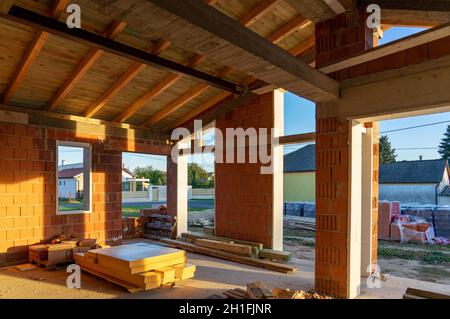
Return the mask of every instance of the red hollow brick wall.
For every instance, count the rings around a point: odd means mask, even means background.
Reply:
[[[239,164],[215,163],[215,170],[216,181],[215,190],[215,234],[219,236],[264,243],[265,247],[272,247],[273,217],[273,175],[269,174],[265,175],[260,174],[261,163],[247,163]],[[225,134],[227,128],[267,128],[269,133],[274,124],[274,114],[273,93],[268,93],[257,97],[216,120],[216,127]]]
[[[350,126],[348,121],[340,121],[336,118],[317,119],[316,154],[316,235],[315,286],[318,291],[346,298],[347,292],[347,254],[348,250],[347,240],[349,217],[349,177],[348,173],[349,167],[349,132]]]
[[[348,297],[348,234],[350,197],[349,189],[350,150],[349,145],[350,121],[333,117],[323,118],[316,115],[317,119],[316,124],[316,239],[315,272],[315,288],[320,292],[326,293],[340,297]],[[316,64],[318,68],[349,57],[360,54],[366,50],[373,47],[373,37],[372,30],[366,27],[367,14],[362,8],[356,11],[344,13],[332,19],[316,24]],[[337,80],[343,80],[348,78],[350,70],[346,69],[335,73],[330,76]],[[317,114],[320,114],[321,104],[317,104]]]
[[[53,237],[62,233],[87,238],[96,238],[100,243],[119,244],[122,238],[121,217],[121,151],[136,151],[145,153],[168,154],[167,146],[155,144],[146,140],[137,141],[124,138],[84,134],[78,132],[26,125],[0,123],[0,265],[10,264],[26,260],[28,246]],[[57,216],[56,211],[56,140],[90,143],[92,147],[92,213]]]

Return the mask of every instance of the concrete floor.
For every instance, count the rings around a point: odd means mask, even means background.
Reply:
[[[247,282],[262,281],[270,288],[275,287],[308,290],[313,289],[314,267],[313,262],[294,259],[291,263],[298,266],[299,271],[289,274],[283,274],[249,266],[201,255],[188,253],[188,262],[197,265],[196,277],[179,283],[173,288],[164,288],[132,294],[120,287],[86,273],[82,273],[82,289],[67,289],[66,284],[67,273],[63,270],[51,272],[40,269],[22,272],[12,267],[5,268],[0,270],[0,298],[43,298],[72,299],[109,298],[178,299],[197,299],[205,298],[213,294],[219,294],[226,290],[239,287],[244,288]],[[450,294],[450,286],[391,276],[381,284],[381,289],[366,289],[365,279],[361,280],[363,285],[361,298],[401,298],[407,287],[427,289]]]

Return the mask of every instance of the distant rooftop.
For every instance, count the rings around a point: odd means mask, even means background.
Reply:
[[[380,165],[380,183],[438,183],[442,181],[444,172],[446,165],[446,160],[419,160],[415,161],[403,161],[385,164]]]
[[[310,144],[296,151],[289,153],[284,156],[284,173],[301,172],[308,172],[315,171],[315,144]]]

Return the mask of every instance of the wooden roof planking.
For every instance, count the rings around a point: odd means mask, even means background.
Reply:
[[[352,0],[190,0],[181,2],[181,9],[192,8],[188,14],[175,14],[177,1],[144,0],[126,1],[99,1],[78,0],[70,1],[82,5],[82,29],[98,35],[109,36],[119,43],[147,52],[152,52],[167,60],[185,65],[197,55],[203,58],[192,68],[205,74],[218,77],[236,85],[252,83],[247,79],[260,80],[316,101],[338,97],[339,84],[306,65],[314,61],[314,23],[333,17],[337,8],[347,9],[356,3]],[[181,75],[171,70],[141,63],[127,57],[93,47],[84,42],[77,42],[51,33],[43,37],[38,29],[8,20],[2,17],[0,21],[0,40],[4,47],[0,61],[0,91],[4,104],[75,115],[157,129],[169,129],[187,122],[234,94],[188,75]],[[65,21],[67,14],[60,9],[67,4],[68,0],[15,0],[13,5],[47,16],[59,17],[59,21]],[[408,25],[421,24],[438,24],[447,12],[424,12],[431,20],[423,21],[421,11],[387,9],[397,14],[396,24]],[[237,40],[212,28],[208,33],[202,23],[208,23],[208,16],[221,19],[230,34],[240,34],[244,37]],[[195,10],[205,15],[205,21],[191,22]],[[273,56],[266,57],[259,47],[274,52]],[[260,36],[251,44],[241,42],[252,38],[255,34]],[[227,22],[221,17],[222,13],[233,20]],[[157,94],[151,93],[157,88]]]
[[[98,53],[98,49],[50,33],[47,38],[40,43],[41,47],[21,77],[20,81],[5,102],[10,105],[82,116],[86,116],[89,109],[134,66],[136,62],[109,52]],[[82,28],[100,36],[117,23],[123,24],[113,36],[116,41],[141,50],[150,51],[163,41],[171,43],[159,53],[163,58],[183,64],[197,54],[206,56],[194,69],[213,75],[228,67],[229,71],[221,74],[222,78],[237,84],[249,77],[249,70],[242,66],[242,53],[237,50],[227,50],[227,57],[213,48],[215,42],[220,43],[224,40],[211,41],[211,36],[203,42],[193,35],[188,38],[194,42],[171,41],[172,37],[182,37],[184,30],[163,30],[156,32],[149,26],[142,25],[150,19],[131,19],[135,13],[154,15],[154,10],[142,10],[142,6],[153,5],[134,0],[130,13],[125,17],[122,6],[129,1],[115,2],[118,7],[111,7],[101,1],[82,1],[72,1],[80,4],[82,9]],[[184,75],[166,87],[155,97],[146,102],[141,108],[127,115],[126,120],[121,120],[120,115],[172,73],[168,70],[145,65],[132,74],[126,84],[120,86],[90,117],[108,121],[117,121],[137,125],[149,124],[155,128],[168,128],[190,114],[195,114],[196,107],[207,105],[209,101],[217,101],[221,96],[228,97],[223,90],[209,86],[197,92],[203,81]],[[292,53],[311,54],[314,44],[311,40],[315,26],[299,12],[283,0],[261,0],[227,1],[219,0],[214,3],[215,8],[226,13],[254,32],[266,38],[275,37],[275,44],[285,51],[301,46]],[[37,29],[1,18],[0,41],[5,44],[5,51],[0,66],[3,71],[0,76],[0,92],[4,95],[18,67],[35,40]],[[47,16],[58,1],[40,0],[16,0],[13,5]],[[194,88],[198,88],[196,94],[180,102],[180,99]],[[59,19],[65,21],[67,14],[63,11]],[[172,19],[159,22],[170,26]],[[257,64],[247,61],[246,65],[255,68]],[[135,23],[127,23],[129,18]]]

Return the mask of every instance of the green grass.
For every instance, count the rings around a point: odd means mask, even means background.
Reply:
[[[450,255],[437,251],[427,251],[429,252],[421,251],[417,251],[401,249],[383,247],[379,247],[378,252],[378,256],[384,258],[388,259],[392,259],[396,258],[398,259],[413,260],[418,260],[428,264],[445,264],[450,263]]]
[[[122,216],[125,217],[139,217],[139,213],[141,209],[147,209],[151,208],[151,205],[133,206],[128,206],[125,204],[123,204],[122,207]],[[201,208],[193,208],[189,209],[189,212],[198,212],[206,210],[208,210],[209,209]]]
[[[293,236],[285,235],[284,238],[285,241],[291,243],[289,244],[293,244],[302,245],[308,247],[315,247],[315,241],[305,240],[300,237],[296,236]]]
[[[428,267],[422,266],[414,269],[420,273],[428,278],[435,279],[447,278],[450,278],[450,271],[441,267]]]
[[[68,199],[59,199],[58,204],[58,210],[61,211],[69,211],[82,210],[84,209],[82,200],[76,199],[72,199],[70,203]]]

